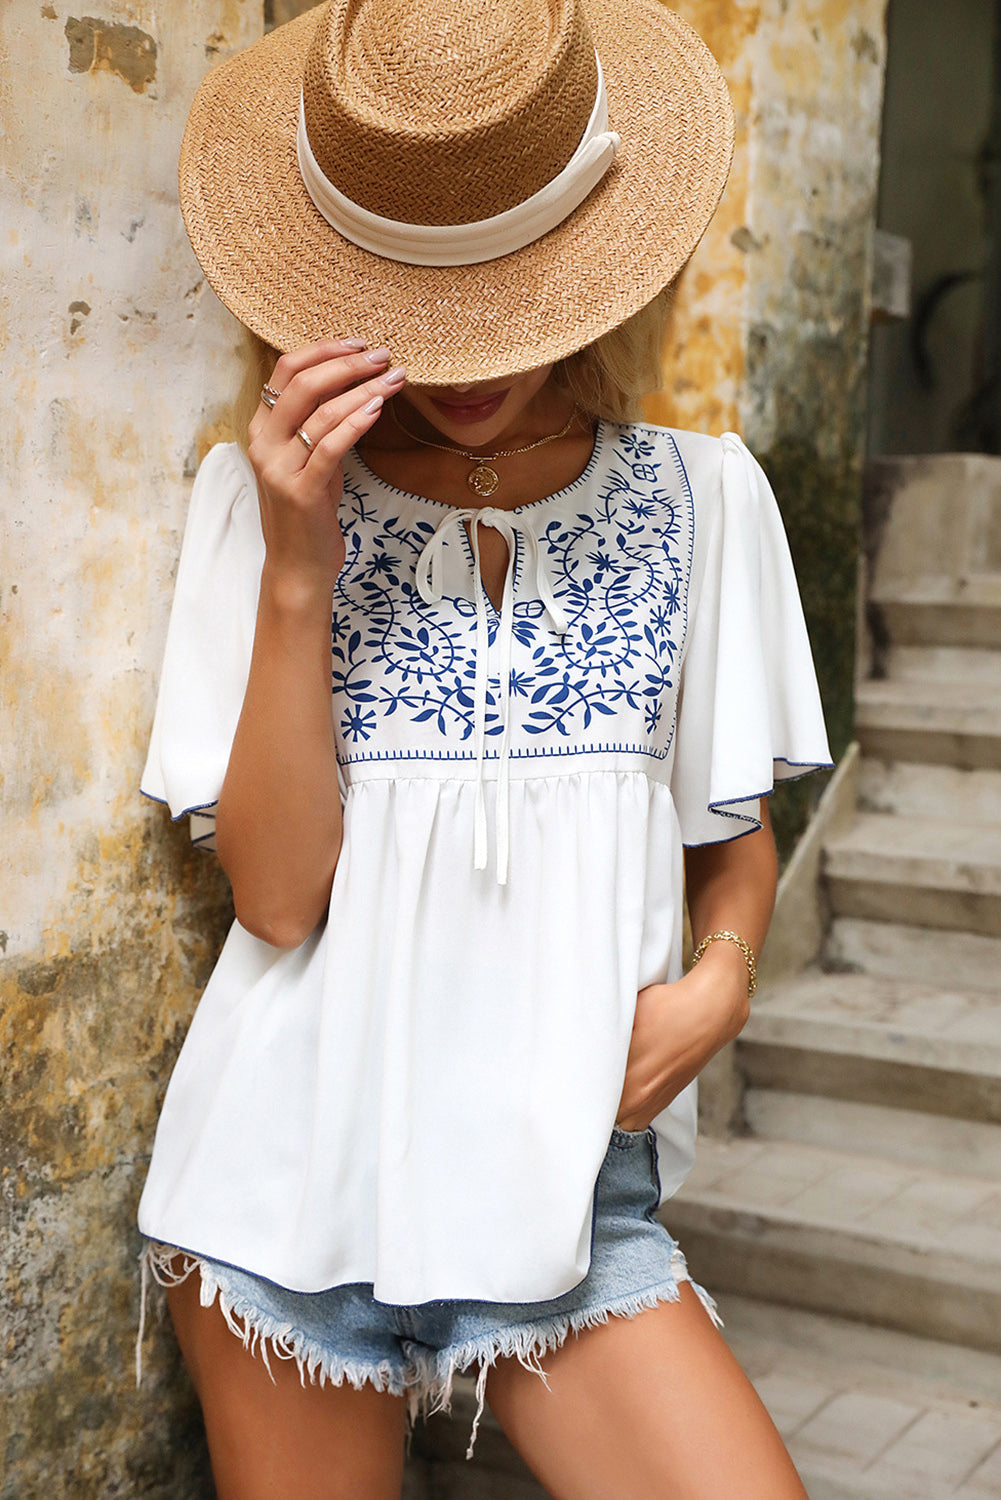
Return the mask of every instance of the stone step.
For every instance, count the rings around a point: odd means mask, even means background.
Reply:
[[[951,986],[960,975],[964,988],[994,994],[1001,1005],[1001,939],[980,934],[839,916],[831,922],[825,941],[821,966],[827,972],[862,973],[877,977],[910,980],[936,986]]]
[[[868,616],[874,637],[880,644],[913,645],[998,649],[1001,645],[1001,575],[990,573],[959,578],[927,577],[912,581],[893,579],[875,586],[870,593]]]
[[[964,989],[978,990],[993,994],[1001,1007],[1001,939],[980,934],[919,927],[903,923],[868,921],[860,918],[840,917],[833,919],[826,936],[821,965],[826,970],[914,981],[937,986],[951,986],[960,975]]]
[[[888,1105],[860,1103],[838,1097],[751,1086],[743,1092],[743,1115],[747,1127],[753,1136],[782,1139],[865,1154],[877,1141],[880,1155],[900,1163],[929,1167],[937,1171],[984,1177],[1001,1185],[1001,1125]]]
[[[856,732],[864,755],[888,760],[934,763],[970,770],[1001,770],[1001,687],[963,678],[941,681],[884,678],[861,683],[856,690]]]
[[[879,814],[861,814],[847,831],[829,840],[824,849],[823,869],[833,914],[966,931],[992,936],[1001,935],[1001,828]]]
[[[1001,1346],[1001,1191],[996,1180],[935,1170],[875,1156],[781,1140],[746,1138],[723,1142],[703,1138],[691,1176],[660,1214],[685,1253],[693,1276],[711,1291],[733,1291],[994,1352]]]
[[[1001,651],[981,648],[958,648],[939,646],[890,646],[883,656],[883,676],[890,679],[940,683],[962,682],[979,685],[988,692],[994,688],[1001,699]]]
[[[996,1500],[1001,1491],[1001,1357],[991,1354],[724,1293],[719,1299],[725,1337],[754,1383],[792,1455],[812,1500]]]
[[[1001,651],[964,646],[889,646],[882,657],[883,675],[903,681],[920,682],[977,682],[988,691],[993,687],[1001,695]]]
[[[952,822],[1001,825],[1001,770],[961,770],[942,765],[926,765],[862,757],[858,772],[858,805],[860,811],[890,813],[905,817],[934,818]]]
[[[1001,996],[957,986],[942,988],[917,982],[871,976],[807,972],[756,999],[751,1016],[736,1044],[739,1069],[750,1087],[807,1094],[1001,1125]]]
[[[1001,1184],[1001,1126],[879,1104],[860,1104],[820,1094],[795,1094],[784,1089],[750,1088],[743,1092],[744,1123],[752,1136],[803,1143],[807,1146],[824,1146],[863,1155],[878,1141],[880,1157],[919,1167],[930,1167],[937,1172],[959,1172]]]
[[[789,1448],[813,1500],[980,1500],[997,1495],[1001,1438],[1001,1357],[726,1293],[719,1300],[724,1336],[758,1391]],[[473,1460],[463,1457],[476,1405],[472,1378],[458,1379],[451,1417],[440,1415],[416,1426],[403,1500],[544,1500],[545,1494],[506,1441],[489,1409],[482,1419]]]
[[[873,551],[870,570],[873,583],[881,586],[886,580],[943,574],[956,579],[1001,568],[1001,461],[995,456],[968,454],[938,454],[934,455],[880,457],[867,464],[865,478],[865,506],[867,539]]]

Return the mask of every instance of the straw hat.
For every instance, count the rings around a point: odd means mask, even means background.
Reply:
[[[350,333],[388,345],[418,383],[452,383],[516,373],[563,357],[618,325],[656,295],[687,261],[712,217],[725,183],[733,148],[733,113],[721,71],[697,33],[658,0],[328,0],[211,70],[197,92],[182,145],[179,194],[187,231],[209,283],[236,316],[275,347],[288,350],[318,338]]]

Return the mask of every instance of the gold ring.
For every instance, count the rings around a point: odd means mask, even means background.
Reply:
[[[270,384],[265,384],[261,392],[260,399],[264,404],[270,408],[274,407],[280,395]]]
[[[314,444],[308,435],[301,427],[297,427],[296,431],[296,435],[310,453],[314,449]]]

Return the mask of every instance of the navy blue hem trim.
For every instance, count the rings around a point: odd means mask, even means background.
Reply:
[[[774,782],[769,789],[750,793],[745,796],[736,796],[715,801],[708,804],[710,810],[719,812],[727,816],[739,817],[744,815],[727,813],[725,809],[730,806],[747,801],[756,800],[766,796],[771,796],[779,786],[790,784],[818,771],[834,769],[834,762],[793,762],[784,757],[773,757],[773,764],[790,766],[794,769],[802,768],[797,776],[781,777],[778,783]]]
[[[714,843],[731,841],[746,834],[759,831],[762,826],[761,820],[753,815],[728,811],[730,807],[739,803],[750,802],[772,797],[780,787],[796,782],[818,771],[835,769],[835,762],[793,762],[784,757],[774,757],[775,763],[802,769],[799,775],[782,778],[766,790],[715,802],[709,803],[706,809],[712,814],[730,819],[734,822],[748,825],[741,829],[723,833],[719,839],[692,841],[682,840],[684,848],[706,847]]]
[[[789,766],[794,769],[801,768],[799,775],[782,778],[782,784],[799,780],[805,776],[818,771],[835,769],[836,763],[832,761],[824,762],[793,762],[779,756],[776,762]]]
[[[641,745],[606,743],[586,746],[511,748],[510,759],[542,759],[608,753],[638,755],[659,761],[666,760],[671,748],[670,741],[662,751]],[[343,766],[366,763],[424,761],[428,760],[459,763],[476,763],[476,753],[441,752],[416,749],[411,751],[373,751],[366,754],[356,754],[342,758],[338,755],[338,763]],[[499,751],[485,751],[484,763],[495,763],[499,761]]]
[[[175,823],[192,813],[208,814],[209,809],[214,809],[217,805],[217,800],[204,804],[199,804],[186,807],[175,815],[171,813],[171,821]],[[155,804],[169,808],[169,804],[166,799],[158,797],[139,786],[140,794]]]

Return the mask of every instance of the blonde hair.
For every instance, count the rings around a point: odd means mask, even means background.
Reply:
[[[618,422],[628,422],[640,419],[642,399],[662,388],[664,346],[673,302],[674,282],[623,323],[585,347],[556,363],[554,373],[555,382],[568,391],[588,415]]]
[[[674,292],[674,282],[625,322],[554,365],[553,378],[560,387],[568,391],[588,415],[622,423],[640,418],[642,398],[660,389],[663,382],[663,352]],[[280,352],[247,329],[245,373],[233,409],[233,423],[239,443],[246,447],[248,425],[260,402],[260,390],[273,371]]]
[[[280,354],[274,347],[244,326],[243,331],[245,336],[244,365],[241,383],[233,404],[232,417],[236,439],[246,451],[248,445],[248,430],[250,422],[259,405],[263,386],[270,378]]]

